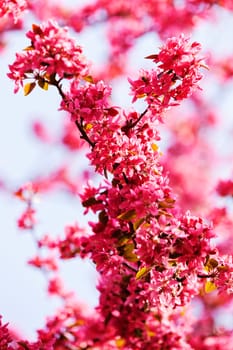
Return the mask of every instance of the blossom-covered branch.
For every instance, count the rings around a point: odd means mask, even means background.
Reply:
[[[169,38],[157,54],[153,54],[148,57],[156,64],[154,69],[141,71],[137,80],[129,79],[133,101],[144,99],[147,108],[141,114],[132,107],[129,112],[111,104],[111,89],[109,85],[92,77],[87,63],[82,54],[82,50],[68,34],[66,29],[60,27],[55,23],[50,21],[40,26],[34,25],[33,30],[27,33],[31,43],[24,53],[17,54],[15,62],[10,67],[9,77],[15,81],[17,92],[20,85],[24,86],[25,95],[29,94],[37,84],[46,90],[49,85],[55,86],[62,99],[60,109],[70,113],[73,124],[77,126],[82,138],[91,146],[87,156],[96,172],[105,177],[105,181],[97,187],[89,184],[81,195],[82,203],[86,210],[98,215],[97,221],[90,223],[92,233],[84,235],[78,227],[67,230],[65,239],[59,239],[52,245],[60,254],[61,258],[87,257],[91,259],[100,275],[98,286],[100,297],[95,316],[87,322],[83,320],[79,324],[80,316],[73,307],[70,311],[75,327],[65,326],[66,322],[59,319],[55,326],[48,323],[46,330],[39,333],[38,349],[42,346],[49,350],[48,345],[84,349],[161,349],[165,347],[169,349],[191,349],[188,329],[181,331],[179,313],[202,290],[208,292],[217,288],[227,293],[232,292],[233,278],[233,266],[231,257],[221,256],[211,242],[215,234],[211,225],[202,218],[193,215],[180,209],[176,202],[176,196],[169,185],[169,180],[161,165],[161,156],[158,144],[160,138],[158,127],[169,108],[177,105],[195,91],[201,78],[200,68],[204,66],[203,60],[199,57],[200,46],[197,42],[191,43],[183,36]],[[61,85],[63,80],[67,80],[68,87],[65,91]],[[30,350],[34,345],[24,345]],[[29,83],[24,83],[28,78],[33,80]]]

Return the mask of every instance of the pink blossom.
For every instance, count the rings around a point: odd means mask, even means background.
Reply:
[[[25,79],[32,79],[33,81],[38,81],[39,86],[46,89],[46,84],[58,84],[59,79],[77,77],[86,72],[87,66],[82,54],[82,50],[80,46],[76,45],[75,40],[69,37],[67,28],[62,28],[57,25],[56,22],[50,20],[40,26],[34,25],[27,35],[31,42],[30,46],[26,48],[24,52],[16,55],[16,61],[11,65],[9,65],[10,70],[9,77],[15,81],[15,92],[17,92],[21,84],[22,86]]]
[[[224,197],[225,196],[233,196],[233,181],[231,180],[220,180],[218,184],[216,189],[219,195]]]
[[[89,224],[89,230],[84,229],[77,224],[65,226],[64,237],[51,240],[45,235],[38,243],[39,248],[46,248],[54,254],[36,256],[28,263],[53,276],[48,281],[48,292],[63,298],[64,307],[48,319],[45,327],[38,331],[38,341],[32,344],[21,342],[23,348],[52,350],[75,349],[115,350],[121,348],[127,350],[165,349],[190,350],[225,344],[226,332],[221,340],[215,342],[211,316],[206,324],[207,333],[200,331],[193,341],[193,329],[199,325],[184,316],[185,310],[193,298],[217,289],[221,294],[232,293],[233,275],[232,255],[225,256],[219,253],[213,242],[221,222],[226,215],[224,211],[214,211],[208,215],[209,220],[217,213],[213,224],[180,208],[175,191],[169,183],[169,176],[161,164],[160,139],[158,125],[165,120],[165,112],[193,93],[201,77],[199,70],[203,64],[199,56],[200,46],[181,36],[168,39],[157,54],[148,56],[158,66],[153,70],[143,70],[135,80],[129,79],[134,102],[144,97],[145,109],[141,113],[133,109],[127,111],[111,104],[111,86],[89,75],[86,62],[82,57],[82,51],[68,35],[66,31],[51,21],[41,26],[36,26],[27,34],[32,42],[26,53],[18,55],[9,75],[19,86],[30,75],[34,81],[23,90],[28,94],[34,87],[35,81],[43,88],[48,84],[56,86],[62,100],[60,107],[71,115],[71,124],[89,146],[88,158],[97,173],[105,178],[100,186],[89,183],[80,195],[85,212],[90,211],[97,216]],[[203,2],[186,2],[179,7],[171,1],[159,2],[130,1],[108,2],[100,0],[85,12],[88,18],[77,25],[79,31],[92,16],[93,21],[101,3],[105,10],[103,16],[113,17],[112,23],[122,23],[124,15],[129,21],[121,30],[125,38],[120,42],[116,31],[110,38],[114,55],[120,55],[129,48],[137,37],[150,28],[142,20],[144,16],[141,10],[146,9],[146,18],[162,18],[158,22],[158,28],[162,33],[164,23],[171,20],[171,27],[175,25],[167,13],[189,14],[191,20]],[[57,253],[61,259],[90,258],[99,274],[98,286],[99,302],[94,315],[89,316],[70,296],[54,273],[58,270]],[[77,193],[77,183],[71,181],[66,167],[61,167],[47,178],[33,182],[33,186],[20,189],[16,194],[27,203],[26,213],[31,219],[31,202],[36,192],[61,182]],[[182,154],[190,156],[192,148],[196,146],[200,124],[196,119],[187,125],[179,124],[177,133],[183,134],[169,150],[174,156]],[[61,82],[67,78],[67,91],[63,90]],[[203,308],[210,306],[202,295]],[[207,6],[203,6],[200,12],[205,13]],[[72,145],[68,129],[68,144]],[[28,221],[22,220],[25,227]],[[136,26],[140,21],[141,27]]]
[[[0,6],[0,17],[7,16],[13,18],[14,22],[17,23],[20,18],[25,10],[26,9],[28,8],[28,4],[27,0],[2,0]]]
[[[183,35],[178,38],[169,38],[164,46],[163,46],[158,54],[148,56],[147,58],[152,59],[158,66],[157,70],[147,71],[141,71],[140,78],[134,81],[129,79],[133,96],[133,102],[140,98],[145,98],[146,102],[155,109],[157,113],[160,113],[172,105],[178,104],[180,100],[189,97],[194,90],[198,88],[197,82],[202,78],[199,70],[202,60],[196,57],[200,50],[200,44],[195,42],[190,44],[188,40]]]
[[[57,263],[53,257],[43,258],[39,256],[36,256],[28,261],[28,264],[38,268],[40,269],[44,269],[47,271],[56,271],[58,268]]]
[[[35,210],[29,207],[27,207],[25,211],[22,213],[17,222],[20,229],[28,230],[32,230],[33,229],[36,222],[35,214],[36,212]]]
[[[8,330],[8,324],[2,324],[2,317],[0,314],[0,348],[3,350],[13,349],[12,348],[10,345],[12,341],[12,339]]]

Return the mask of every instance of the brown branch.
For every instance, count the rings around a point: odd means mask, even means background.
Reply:
[[[149,109],[149,107],[147,107],[140,115],[138,119],[137,120],[133,122],[132,119],[128,121],[129,120],[127,120],[125,125],[120,129],[127,134],[129,130],[133,128],[140,122],[143,117],[147,112]]]
[[[75,123],[81,135],[81,138],[85,140],[93,149],[95,145],[95,143],[90,140],[83,127],[83,121],[81,118],[81,121],[76,120]],[[66,102],[66,98],[65,94],[62,89],[61,80],[63,79],[57,80],[54,78],[53,80],[48,82],[49,84],[54,86],[57,88],[60,95],[62,99]]]
[[[75,123],[77,127],[81,134],[81,138],[88,142],[89,145],[93,148],[95,147],[95,143],[90,140],[84,129],[82,125],[82,120],[80,124],[77,119],[75,122]]]
[[[208,274],[206,275],[198,274],[197,277],[200,278],[211,278],[216,277],[216,273],[213,273],[209,275]]]

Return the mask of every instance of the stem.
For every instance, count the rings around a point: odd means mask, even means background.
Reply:
[[[95,143],[91,141],[83,128],[82,123],[83,122],[79,123],[78,120],[76,120],[75,123],[77,127],[81,134],[81,138],[88,142],[91,147],[93,148],[95,147]]]
[[[132,122],[132,120],[126,121],[126,124],[120,129],[127,134],[129,130],[133,128],[140,122],[143,117],[147,112],[149,109],[149,107],[147,107],[140,115],[138,119],[136,121]]]
[[[137,269],[136,269],[133,267],[129,265],[125,262],[123,262],[123,264],[126,268],[131,270],[136,273],[137,273]]]
[[[199,274],[196,276],[199,278],[212,278],[217,276],[215,275],[217,274],[213,273],[209,275],[205,275]]]
[[[131,128],[135,127],[147,112],[149,108],[146,108],[140,115],[138,119],[133,123],[131,123]]]
[[[63,92],[60,84],[58,84],[57,87],[59,93],[63,100],[65,100],[65,96],[64,92]]]
[[[95,143],[90,140],[83,127],[83,121],[82,118],[80,124],[77,119],[75,122],[75,123],[81,135],[81,138],[88,142],[89,146],[90,145],[93,149],[95,145]],[[63,79],[58,80],[58,81],[54,79],[55,80],[49,83],[57,88],[60,95],[64,101],[66,101],[66,97],[62,89],[61,80]]]
[[[57,80],[55,79],[51,80],[53,81],[47,81],[49,84],[55,86],[57,88],[60,95],[65,102],[65,95],[62,89],[61,81],[62,79]]]

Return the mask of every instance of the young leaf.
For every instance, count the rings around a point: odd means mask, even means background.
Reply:
[[[139,269],[136,275],[136,280],[138,280],[144,277],[150,272],[151,268],[152,267],[144,267],[146,266],[142,267],[143,268]]]
[[[153,59],[153,60],[158,58],[158,55],[156,54],[153,54],[146,56],[145,59]]]
[[[210,293],[215,290],[217,289],[217,287],[214,282],[213,282],[209,280],[207,280],[205,284],[205,285],[204,289],[206,293]]]
[[[46,80],[40,79],[38,80],[38,84],[42,89],[47,90],[48,90],[48,84],[49,86],[48,82],[44,81]]]
[[[157,144],[155,143],[153,143],[152,142],[151,147],[154,152],[158,151],[159,148]]]
[[[36,85],[36,83],[34,82],[30,82],[32,83],[28,83],[24,85],[24,96],[26,96],[30,94]]]
[[[84,76],[83,79],[85,81],[93,84],[94,82],[93,77],[90,75],[86,75],[88,76]]]
[[[136,213],[135,209],[131,209],[117,216],[118,219],[129,221],[133,219],[135,217]]]
[[[137,255],[133,252],[135,247],[133,243],[128,243],[130,244],[126,244],[123,248],[123,252],[124,250],[123,254],[124,258],[130,262],[134,262],[138,261],[138,259]]]
[[[122,348],[125,344],[126,343],[125,339],[121,338],[119,338],[115,340],[116,344],[116,345],[118,348]]]
[[[133,223],[133,228],[135,232],[141,225],[145,220],[145,218],[141,218],[137,220]]]
[[[40,28],[41,27],[35,24],[32,24],[32,30],[35,34],[42,35],[43,33],[42,29]]]

